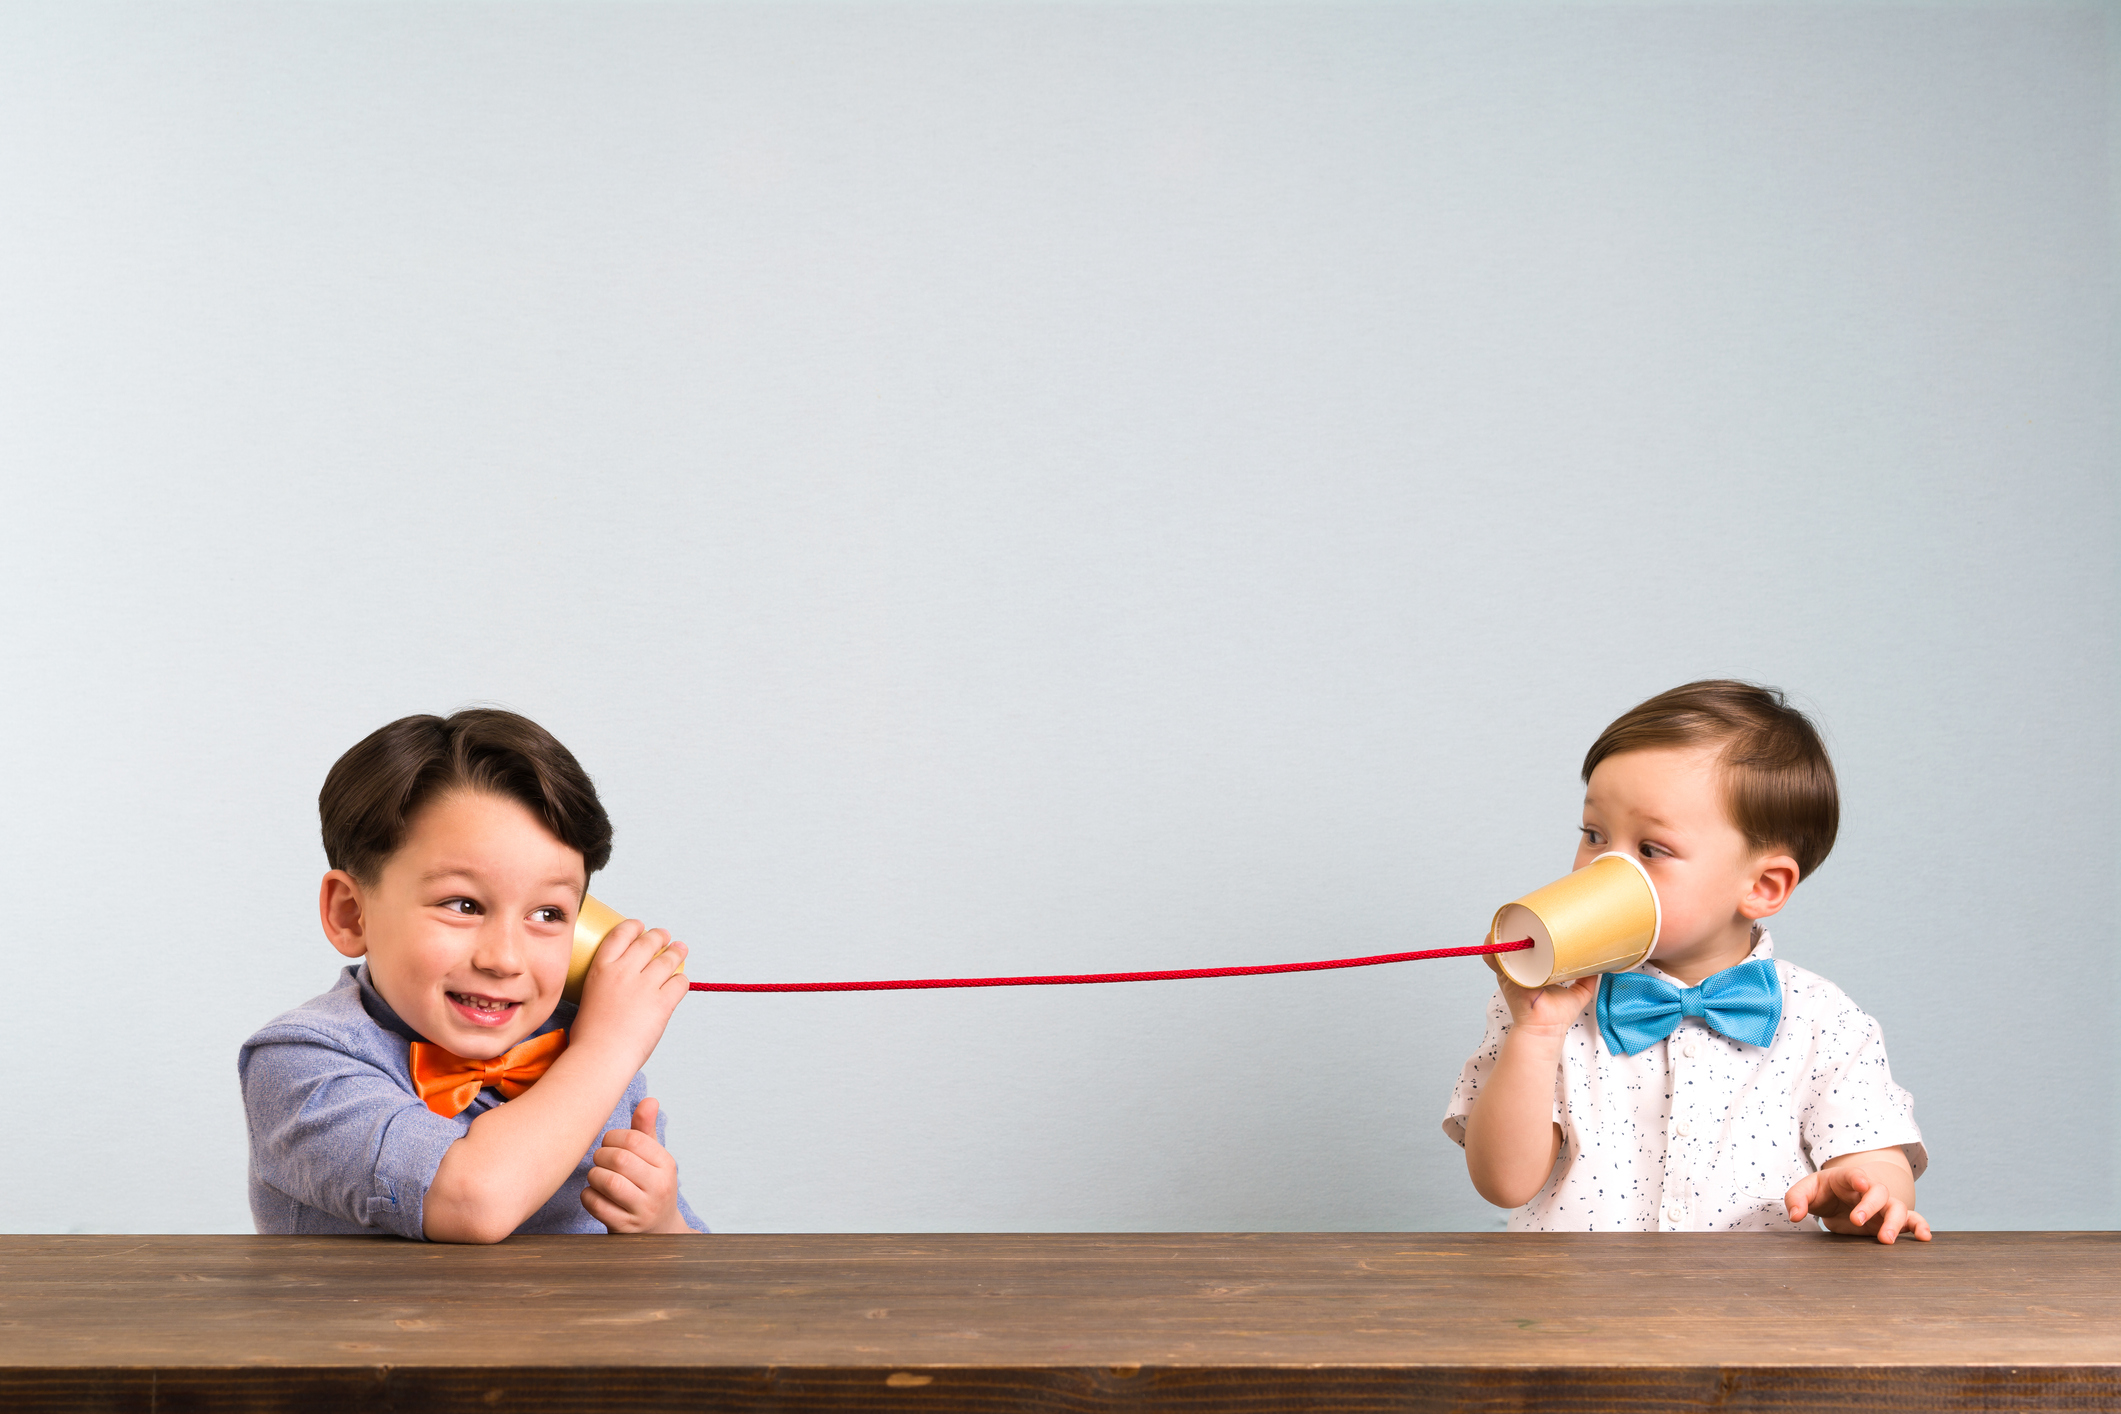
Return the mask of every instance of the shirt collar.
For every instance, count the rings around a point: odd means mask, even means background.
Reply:
[[[379,1027],[410,1042],[433,1044],[402,1019],[373,986],[365,961],[347,969],[354,975],[363,1009]],[[570,1027],[577,1010],[576,1004],[563,999],[556,1007],[552,1015],[524,1040]]]

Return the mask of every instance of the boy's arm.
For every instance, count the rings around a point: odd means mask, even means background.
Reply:
[[[1891,1245],[1902,1232],[1924,1242],[1932,1239],[1927,1221],[1915,1209],[1915,1177],[1904,1150],[1897,1147],[1837,1155],[1792,1187],[1784,1197],[1789,1217],[1794,1224],[1809,1216],[1819,1218],[1830,1231],[1846,1235],[1875,1236],[1879,1242]]]
[[[1502,977],[1498,981],[1513,1019],[1497,1058],[1465,1120],[1465,1151],[1470,1178],[1482,1197],[1496,1206],[1514,1208],[1530,1201],[1547,1182],[1560,1149],[1561,1131],[1553,1119],[1555,1085],[1562,1062],[1563,1038],[1597,993],[1598,979],[1591,976],[1564,987],[1525,989]]]
[[[423,1233],[430,1240],[483,1243],[501,1241],[547,1201],[588,1153],[632,1080],[654,1049],[673,1010],[688,992],[680,967],[686,950],[659,930],[645,933],[629,921],[598,950],[585,983],[582,1001],[565,1050],[530,1090],[480,1115],[445,1154],[423,1201]]]
[[[389,1232],[412,1240],[422,1237],[420,1201],[449,1148],[463,1136],[458,1122],[436,1115],[410,1093],[404,1081],[337,1028],[278,1021],[245,1043],[237,1061],[249,1133],[254,1214],[261,1233],[290,1234],[334,1229],[316,1224],[317,1215],[346,1222],[349,1231]],[[261,1187],[288,1205],[283,1211],[269,1195],[266,1210],[255,1207]]]
[[[1914,1210],[1916,1177],[1927,1158],[1912,1114],[1912,1097],[1892,1082],[1880,1025],[1835,988],[1824,987],[1831,1014],[1820,1024],[1813,1053],[1825,1061],[1813,1075],[1801,1131],[1801,1141],[1820,1166],[1788,1190],[1784,1198],[1793,1223],[1815,1216],[1833,1233],[1873,1236],[1887,1244],[1903,1233],[1924,1242],[1931,1238],[1928,1223]]]

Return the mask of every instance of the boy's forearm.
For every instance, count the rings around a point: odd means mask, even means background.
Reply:
[[[431,1241],[494,1242],[509,1235],[563,1184],[606,1127],[635,1071],[629,1057],[603,1054],[590,1048],[570,1046],[539,1081],[523,1094],[476,1117],[466,1135],[448,1148],[423,1203],[423,1231]]]
[[[1556,1078],[1560,1067],[1562,1038],[1514,1030],[1506,1035],[1494,1066],[1466,1119],[1466,1155],[1471,1181],[1484,1199],[1500,1207],[1518,1207],[1529,1201],[1546,1182],[1558,1152],[1561,1137],[1552,1117]]]

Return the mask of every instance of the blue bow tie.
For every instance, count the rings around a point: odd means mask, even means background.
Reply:
[[[1735,1040],[1766,1048],[1771,1043],[1779,1025],[1783,997],[1773,960],[1760,957],[1713,974],[1696,987],[1683,988],[1664,978],[1641,972],[1608,973],[1601,976],[1596,1008],[1598,1027],[1610,1053],[1631,1055],[1668,1036],[1688,1016],[1701,1018],[1710,1028]]]

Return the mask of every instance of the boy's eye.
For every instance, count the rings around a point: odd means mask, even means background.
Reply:
[[[1644,859],[1651,859],[1668,852],[1661,847],[1648,842],[1643,842],[1639,847],[1639,852]]]
[[[534,915],[539,921],[554,924],[560,924],[566,921],[564,911],[557,907],[546,907],[536,911]]]
[[[1584,825],[1580,830],[1586,844],[1596,846],[1603,843],[1602,835],[1595,829]]]
[[[475,916],[481,911],[478,904],[474,901],[467,898],[458,897],[445,900],[439,905],[449,911],[456,912],[464,916]]]

